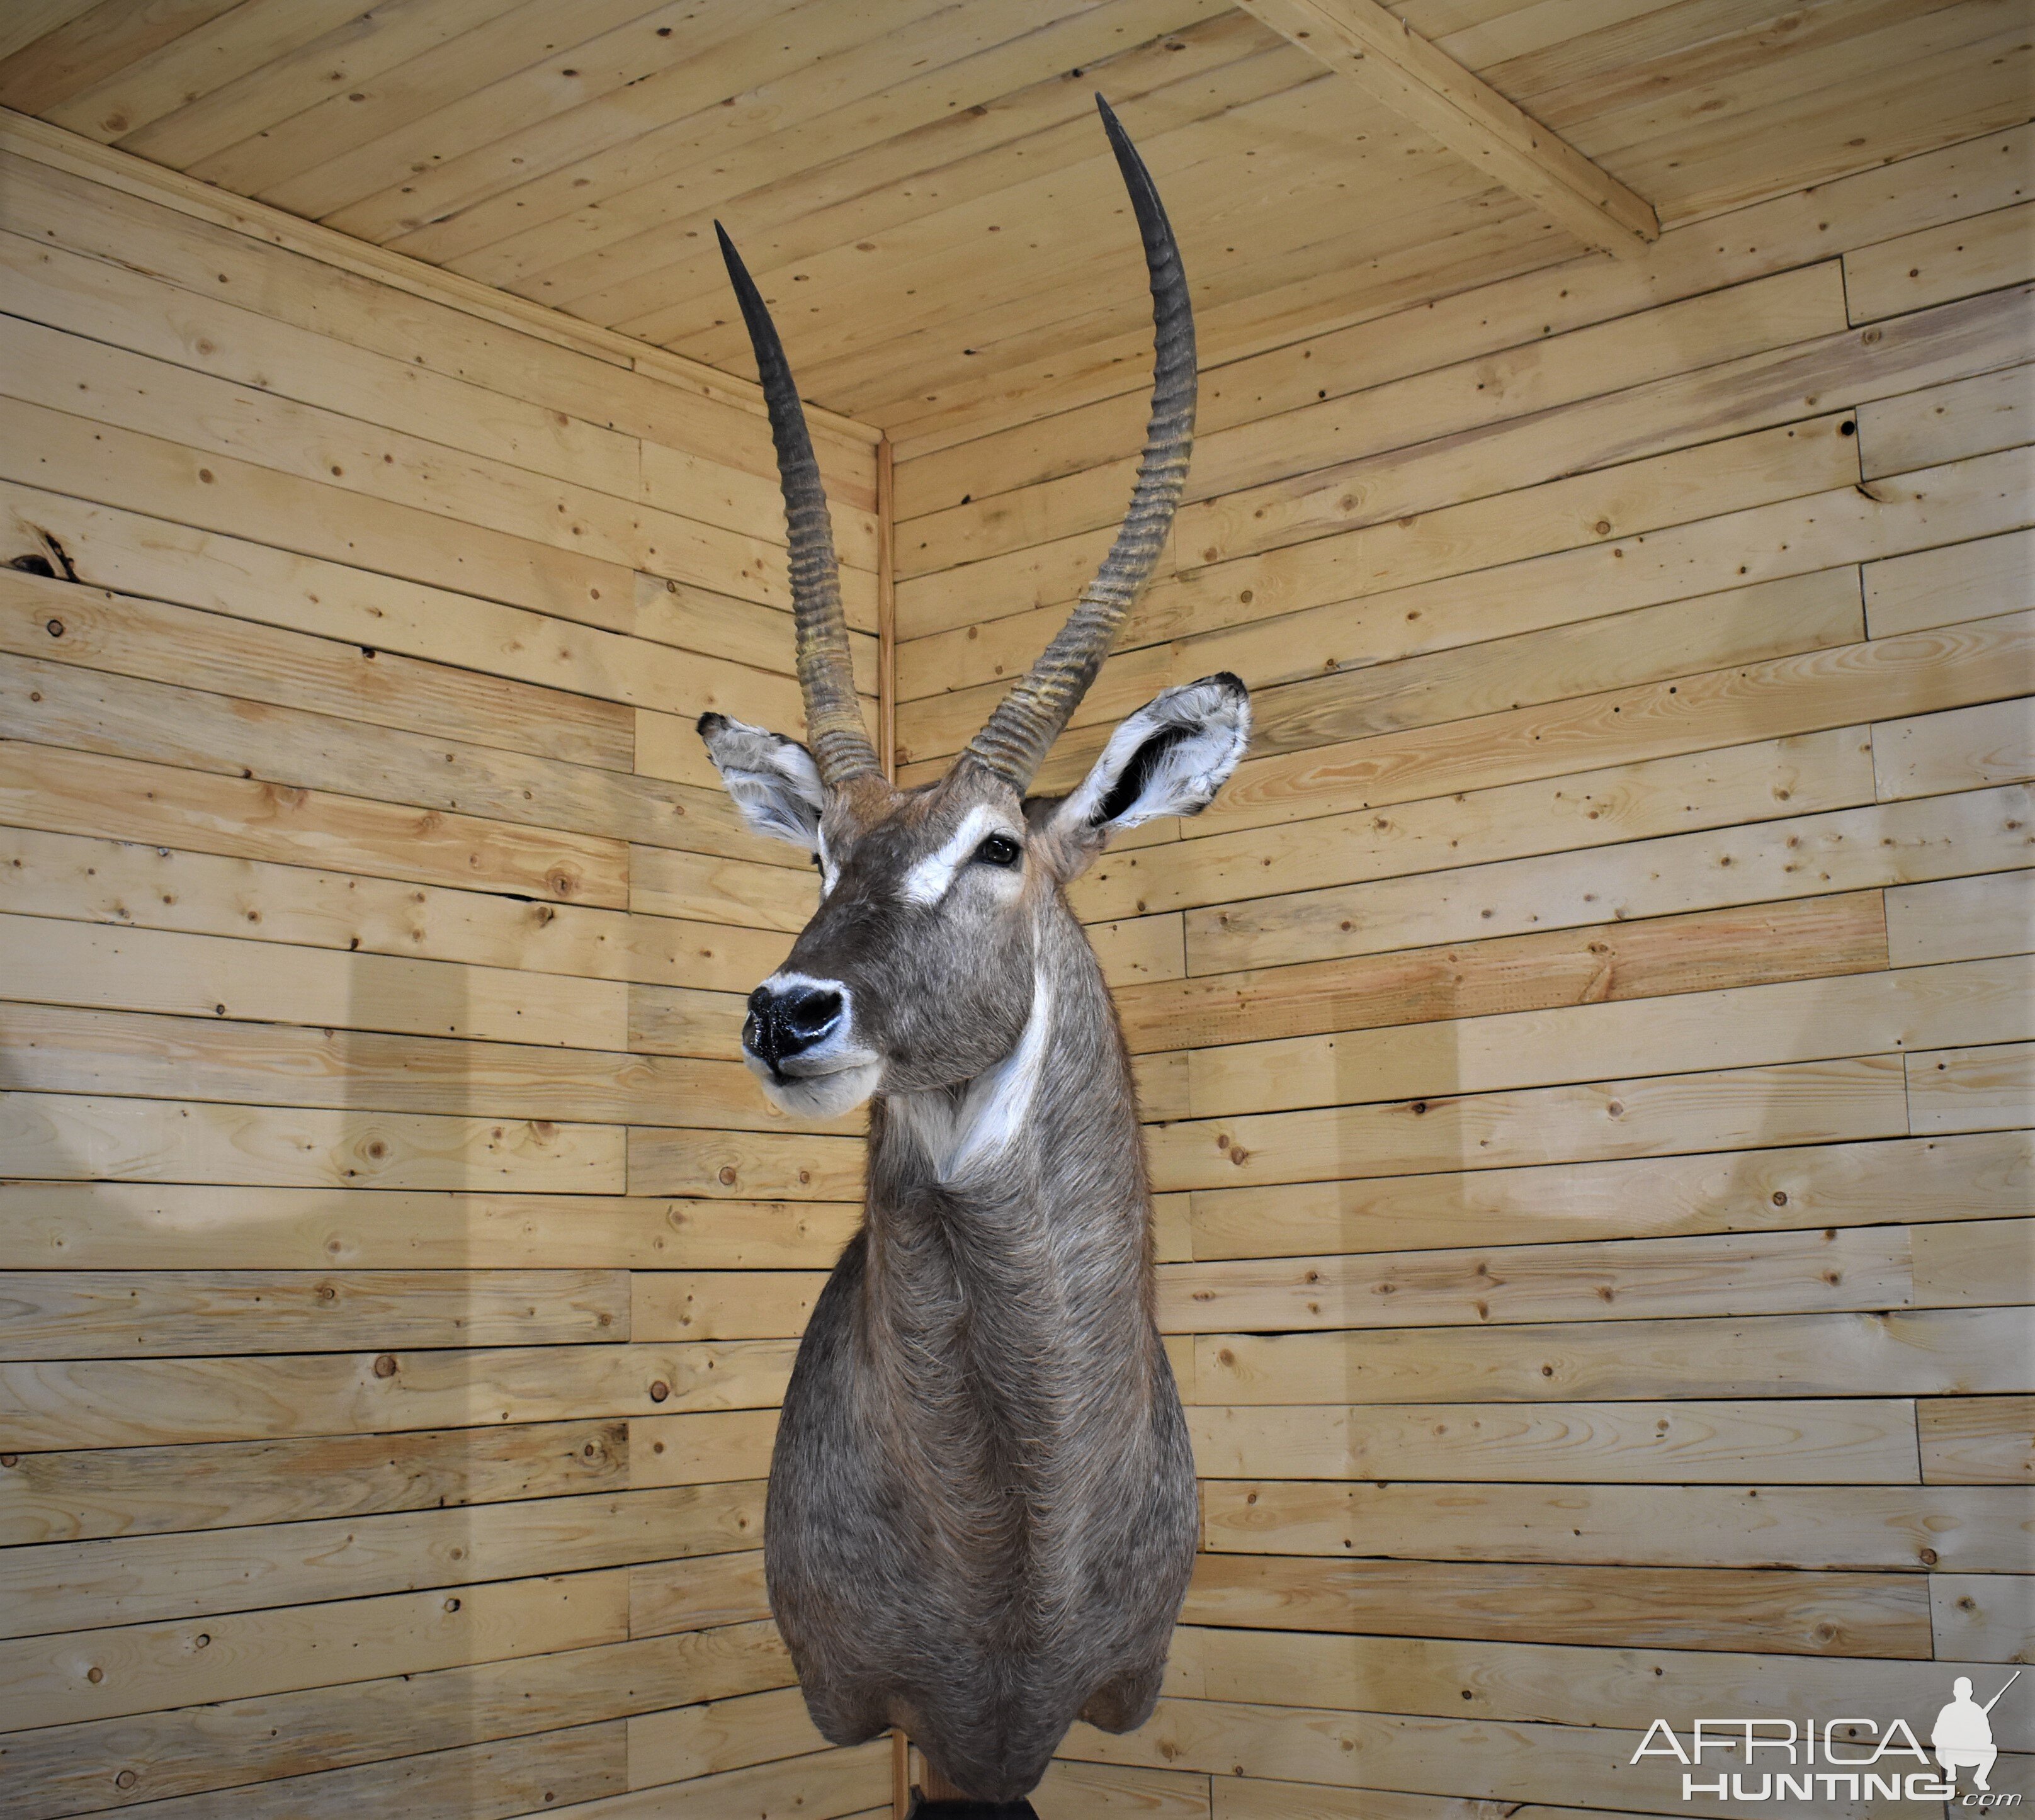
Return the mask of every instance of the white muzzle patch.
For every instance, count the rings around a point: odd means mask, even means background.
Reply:
[[[836,994],[842,1007],[832,1029],[818,1042],[775,1064],[743,1044],[743,1061],[762,1084],[766,1096],[783,1111],[800,1119],[828,1119],[841,1117],[870,1097],[880,1081],[882,1070],[880,1059],[855,1041],[853,991],[841,981],[818,980],[803,974],[782,971],[761,983],[775,992],[798,988]]]

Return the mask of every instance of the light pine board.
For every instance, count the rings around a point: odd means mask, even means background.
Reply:
[[[802,1132],[763,1108],[735,1058],[741,999],[811,912],[811,874],[735,826],[690,727],[705,708],[796,729],[784,555],[769,444],[705,226],[725,213],[791,322],[801,379],[894,435],[898,720],[908,779],[935,771],[1048,634],[1108,540],[1142,432],[1145,305],[1085,89],[1123,106],[1181,222],[1203,331],[1202,439],[1176,536],[1044,783],[1072,782],[1119,715],[1165,684],[1234,667],[1257,692],[1258,745],[1209,814],[1127,841],[1074,892],[1123,1008],[1152,1122],[1163,1322],[1205,1471],[1206,1554],[1157,1717],[1124,1740],[1078,1730],[1040,1798],[1049,1820],[1121,1811],[1206,1820],[1460,1820],[1488,1801],[1552,1820],[1676,1808],[1622,1773],[1659,1693],[1761,1713],[1859,1695],[1905,1709],[2026,1649],[2030,844],[2028,145],[2017,37],[1983,0],[1811,8],[1795,42],[1735,0],[1643,11],[1409,0],[1407,23],[1653,200],[1669,231],[1637,260],[1596,261],[1390,115],[1365,115],[1306,55],[1214,0],[781,6],[590,0],[559,39],[556,6],[290,0],[116,11],[33,0],[0,33],[0,559],[40,558],[0,585],[0,1134],[28,1168],[0,1190],[0,1363],[16,1427],[0,1444],[8,1773],[30,1813],[150,1803],[170,1820],[392,1813],[854,1816],[888,1807],[890,1747],[822,1749],[761,1599],[762,1482],[792,1346],[860,1191],[859,1124]],[[864,699],[879,677],[874,431],[816,412]]]
[[[739,828],[690,728],[706,706],[797,730],[775,467],[749,389],[618,356],[536,310],[520,320],[428,273],[373,273],[214,217],[137,165],[83,174],[9,136],[0,216],[11,460],[1,487],[0,577],[0,1134],[14,1242],[0,1275],[0,1708],[10,1812],[86,1812],[145,1799],[171,1815],[509,1814],[600,1807],[653,1781],[702,1812],[865,1811],[888,1792],[888,1748],[836,1756],[809,1729],[714,1728],[724,1702],[796,1700],[760,1584],[763,1477],[793,1341],[784,1321],[713,1322],[675,1344],[638,1343],[633,1288],[702,1270],[803,1284],[852,1230],[851,1170],[836,1164],[818,1200],[797,1179],[802,1145],[853,1149],[854,1121],[813,1141],[787,1132],[732,1055],[741,996],[779,961],[811,896],[807,873]],[[822,421],[863,671],[875,686],[873,446]],[[753,1153],[801,1201],[671,1197],[630,1175],[631,1130],[641,1156]],[[141,109],[196,81],[175,64],[117,103]],[[686,1757],[628,1727],[644,1714],[697,1740]],[[285,32],[344,8],[254,7]]]
[[[1679,1785],[1627,1772],[1649,1718],[1883,1701],[1926,1731],[1950,1661],[1984,1677],[2026,1647],[2029,1431],[2035,949],[2030,474],[2026,144],[2020,135],[1897,163],[1879,177],[1749,207],[1713,235],[1670,228],[1637,280],[1623,261],[1514,280],[1204,369],[1202,439],[1175,536],[1042,781],[1070,788],[1120,716],[1164,686],[1232,668],[1254,687],[1251,754],[1206,814],[1123,841],[1071,893],[1112,954],[1138,929],[1179,961],[1119,985],[1160,1197],[1159,1309],[1203,1473],[1204,1553],[1159,1716],[1127,1739],[1077,1729],[1069,1762],[1209,1778],[1210,1812],[1236,1820],[1384,1820],[1677,1811]],[[1106,543],[1142,429],[1141,402],[1043,385],[971,423],[928,412],[899,450],[899,730],[905,777],[931,777],[1044,639]],[[1603,27],[1587,56],[1560,43],[1556,8],[1458,8],[1409,7],[1555,95],[1612,96],[1635,133],[1666,15]],[[796,1322],[818,1283],[676,1272],[635,1299],[642,1337],[752,1337]],[[1749,44],[1725,37],[1712,52],[1719,96],[1756,80]],[[1917,13],[1883,7],[1890,45]]]

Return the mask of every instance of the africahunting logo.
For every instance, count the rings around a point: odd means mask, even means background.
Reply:
[[[1906,1720],[1740,1718],[1695,1720],[1685,1742],[1668,1720],[1656,1718],[1629,1762],[1634,1766],[1648,1758],[1670,1758],[1683,1765],[1680,1798],[1754,1803],[1769,1801],[1954,1801],[1969,1809],[1996,1809],[2018,1806],[2020,1794],[1992,1791],[1988,1778],[1999,1754],[1992,1736],[1991,1711],[2022,1672],[2018,1668],[1983,1706],[1974,1698],[1973,1680],[1962,1675],[1954,1679],[1951,1699],[1936,1714],[1926,1751]],[[1968,1770],[1969,1783],[1961,1788],[1960,1776]]]

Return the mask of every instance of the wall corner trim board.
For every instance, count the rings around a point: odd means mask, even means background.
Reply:
[[[1586,246],[1616,254],[1633,250],[1659,238],[1661,225],[1651,204],[1434,46],[1375,0],[1243,0],[1243,8],[1351,81],[1372,100],[1402,113],[1455,152],[1548,212]]]
[[[1455,1820],[1505,1811],[1610,1820],[1682,1813],[1677,1765],[1630,1761],[1653,1718],[1902,1717],[1923,1739],[1958,1675],[1988,1698],[2035,1651],[2035,250],[2025,123],[1814,179],[1618,258],[1544,257],[1318,333],[1277,314],[1263,351],[1209,363],[1193,489],[1172,551],[1038,787],[1066,784],[1123,710],[1218,668],[1253,685],[1259,743],[1206,815],[1134,833],[1072,892],[1118,998],[1144,1096],[1164,1332],[1202,1474],[1203,1550],[1157,1714],[1123,1737],[1076,1727],[1036,1800],[1044,1820]],[[773,453],[749,381],[18,112],[1,111],[0,854],[0,1814],[254,1820],[378,1814],[867,1820],[900,1812],[909,1754],[889,1738],[835,1750],[812,1729],[766,1607],[759,1553],[776,1410],[816,1288],[860,1220],[860,1126],[799,1129],[765,1105],[738,1057],[742,1003],[811,912],[813,874],[738,826],[690,729],[705,708],[791,730],[799,714]],[[1135,386],[1037,341],[962,401],[922,397],[886,428],[816,410],[865,709],[909,784],[1043,638],[1122,507],[1142,419]],[[1668,9],[1407,1],[1405,28],[1537,106],[1605,170],[1684,130],[1648,87]],[[1119,22],[1149,118],[1214,96],[1242,133],[1330,80],[1236,10],[1194,0],[1025,0],[1028,29],[1099,56]],[[1766,13],[1737,6],[1702,51],[1720,111],[1781,107]],[[1970,0],[1874,5],[1922,73],[1980,36]],[[999,0],[941,13],[953,68],[1028,69]],[[946,65],[912,77],[963,182],[999,122],[949,107]],[[2028,1681],[1996,1708],[1995,1788],[2035,1796]],[[239,55],[319,8],[205,0]],[[86,84],[111,7],[35,0]],[[600,0],[631,58],[686,9]],[[434,0],[374,15],[397,33],[516,10]],[[1021,103],[1048,188],[1062,96],[1043,84]],[[1835,9],[1790,25],[1866,70]],[[662,268],[618,237],[617,292]]]

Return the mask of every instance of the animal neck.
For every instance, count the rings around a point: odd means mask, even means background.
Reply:
[[[1097,1461],[1143,1458],[1168,1369],[1154,1324],[1149,1205],[1128,1060],[1095,957],[1070,920],[1063,941],[1040,943],[1031,1017],[1007,1058],[976,1081],[939,1096],[893,1096],[873,1107],[867,1228],[859,1287],[865,1413],[928,1524],[957,1548],[1010,1551],[980,1613],[983,1623],[1022,1627],[1035,1617],[1014,1564],[1038,1538],[1067,1523],[1087,1533],[1088,1491]]]
[[[1084,1350],[1112,1326],[1141,1346],[1149,1328],[1149,1202],[1129,1062],[1100,968],[1086,943],[1070,929],[1070,939],[1040,941],[1029,1019],[1010,1054],[973,1080],[954,1089],[879,1100],[872,1119],[868,1198],[869,1288],[886,1322],[909,1326],[961,1321],[1006,1332],[1029,1324],[1026,1344],[1053,1348],[1058,1337],[1081,1335]]]

